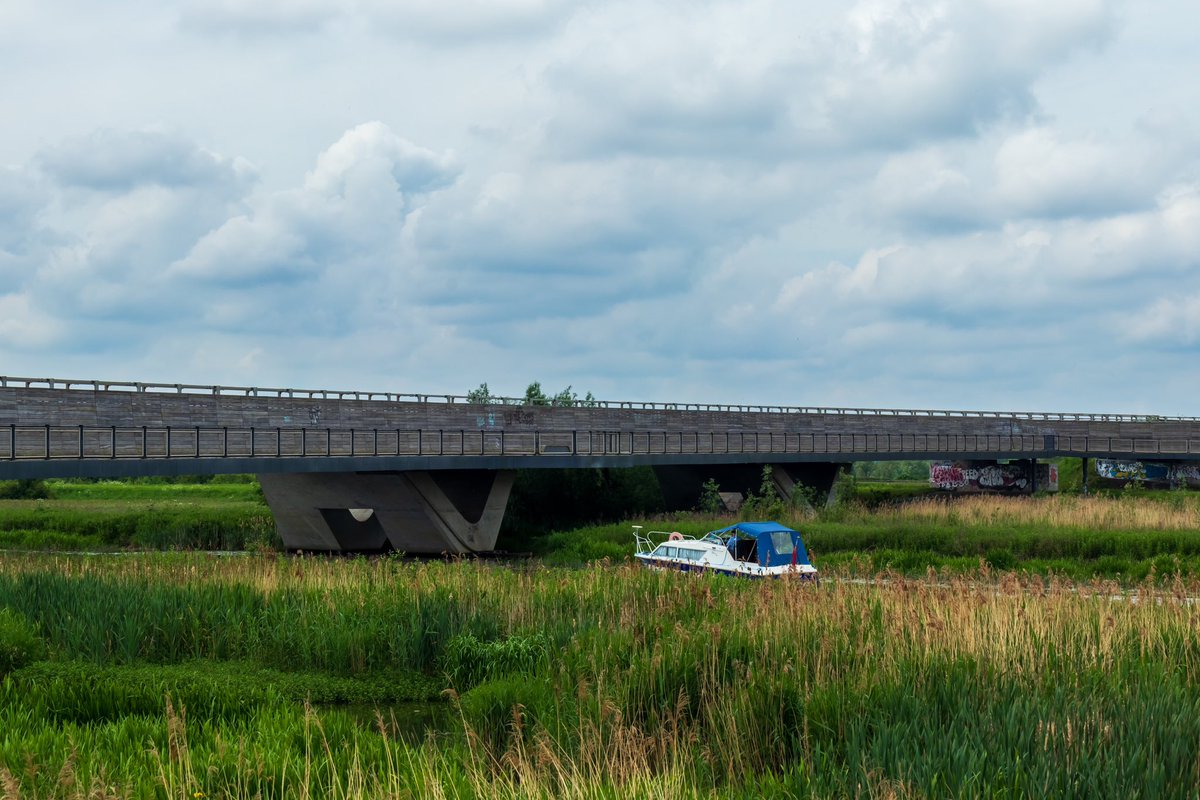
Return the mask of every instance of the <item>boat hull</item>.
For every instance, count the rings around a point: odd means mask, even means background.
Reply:
[[[712,574],[756,580],[785,578],[804,581],[819,582],[818,572],[803,570],[797,567],[772,568],[752,567],[745,569],[733,569],[704,564],[699,564],[647,557],[639,554],[636,557],[641,564],[648,569],[656,571],[689,573],[695,575]]]

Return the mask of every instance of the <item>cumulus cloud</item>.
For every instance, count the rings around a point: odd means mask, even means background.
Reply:
[[[547,34],[564,23],[581,3],[577,0],[469,0],[452,4],[429,0],[228,0],[213,2],[191,2],[179,14],[179,24],[184,30],[205,35],[262,36],[282,37],[318,33],[338,24],[346,25],[361,24],[389,37],[442,46],[458,44],[469,45],[498,41],[522,40]]]
[[[546,129],[549,143],[569,153],[582,154],[619,150],[670,155],[701,153],[729,158],[797,157],[869,147],[897,150],[925,141],[967,136],[1000,119],[1025,119],[1038,109],[1032,86],[1045,70],[1083,48],[1097,47],[1108,35],[1113,21],[1110,1],[1079,0],[1052,6],[979,0],[949,4],[898,0],[865,0],[842,13],[798,7],[780,1],[754,4],[714,2],[698,15],[689,4],[629,5],[623,14],[595,13],[566,36],[546,74],[561,96],[559,110]]]
[[[1200,245],[1200,121],[1181,84],[1141,80],[1133,92],[1112,76],[1190,72],[1186,36],[1137,8],[1103,0],[825,1],[798,6],[779,0],[587,4],[568,0],[513,0],[452,6],[421,1],[336,0],[249,4],[225,0],[147,15],[120,3],[116,20],[81,11],[80,36],[67,45],[0,50],[0,62],[33,77],[14,103],[28,123],[0,131],[0,220],[0,358],[44,374],[74,365],[128,377],[460,390],[483,381],[516,393],[530,379],[631,398],[900,405],[1092,405],[1081,401],[1120,380],[1164,387],[1173,354],[1194,345]],[[122,87],[93,98],[64,67],[75,47],[93,56],[94,87]],[[87,50],[106,38],[122,43],[118,53]],[[1076,85],[1107,102],[1072,101]],[[1176,377],[1173,397],[1200,384]]]
[[[468,43],[495,40],[523,39],[546,34],[566,21],[575,9],[585,5],[577,0],[467,0],[451,4],[434,0],[362,0],[358,9],[372,23],[395,35],[421,42],[454,43]]]
[[[103,129],[86,136],[72,138],[44,150],[39,157],[40,167],[62,186],[109,192],[123,192],[138,186],[153,185],[172,187],[205,184],[237,184],[254,179],[253,170],[245,160],[224,158],[198,147],[184,137],[159,131],[136,131]]]
[[[1103,140],[1093,136],[1067,138],[1050,126],[1024,127],[964,143],[930,145],[888,157],[870,185],[871,213],[889,216],[915,231],[951,231],[958,228],[998,227],[1013,221],[1038,218],[1099,218],[1153,208],[1164,186],[1188,173],[1187,165],[1197,160],[1179,136],[1151,138],[1138,132],[1118,140]]]
[[[359,259],[375,262],[380,270],[395,267],[406,220],[413,210],[413,200],[452,183],[457,172],[452,155],[435,153],[399,137],[379,122],[355,126],[317,157],[314,169],[308,173],[301,188],[274,193],[255,204],[247,213],[233,217],[198,240],[188,253],[169,267],[172,276],[235,285],[308,281]],[[362,276],[344,275],[349,282]]]
[[[207,34],[260,35],[274,35],[318,32],[335,19],[352,10],[353,4],[348,0],[204,0],[186,3],[180,14],[180,25],[186,30]]]
[[[48,201],[48,194],[35,175],[26,170],[0,168],[0,291],[13,282],[19,281],[24,277],[20,268],[31,255],[30,249],[37,246],[33,231],[37,215]]]
[[[1162,297],[1130,314],[1115,315],[1113,326],[1120,339],[1137,342],[1146,342],[1169,347],[1192,347],[1200,343],[1200,293],[1181,296]]]
[[[834,64],[825,78],[822,102],[833,130],[856,141],[890,146],[928,139],[971,134],[990,121],[1004,117],[1025,117],[1037,108],[1031,86],[1047,67],[1065,59],[1079,49],[1098,46],[1108,37],[1113,18],[1112,3],[1102,0],[1076,0],[1051,4],[981,0],[952,3],[914,2],[910,0],[867,0],[854,6],[847,15],[848,24],[829,52]]]

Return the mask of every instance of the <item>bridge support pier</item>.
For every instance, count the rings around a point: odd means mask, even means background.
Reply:
[[[668,509],[679,510],[695,508],[703,490],[703,484],[710,479],[715,480],[723,493],[737,493],[743,496],[760,491],[764,464],[744,464],[680,465],[655,466],[654,471],[659,481],[665,505]],[[797,496],[805,506],[819,501],[831,506],[836,500],[835,484],[838,473],[845,467],[842,463],[772,463],[772,481],[779,496],[787,500],[793,497],[796,486],[803,487]]]
[[[358,552],[399,551],[424,554],[486,552],[494,548],[516,472],[509,470],[447,470],[376,473],[312,473],[262,474],[258,476],[282,540],[289,551]]]

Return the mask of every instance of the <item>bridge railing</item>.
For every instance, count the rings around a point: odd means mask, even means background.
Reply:
[[[263,397],[435,404],[462,404],[480,406],[530,406],[528,398],[488,396],[482,399],[468,395],[235,386],[0,376],[0,388],[50,389],[99,392],[157,393],[247,397]],[[930,409],[687,403],[576,399],[568,401],[549,401],[551,406],[612,409],[702,412],[735,412],[781,414],[924,417],[976,417],[1027,420],[1125,422],[1153,423],[1158,422],[1200,422],[1200,417],[1103,413]]]
[[[0,427],[0,461],[128,459],[319,458],[350,457],[507,456],[739,455],[762,454],[882,455],[907,454],[1019,454],[1023,453],[1159,455],[1174,456],[1200,454],[1200,440],[1038,435],[814,433],[780,433],[720,430],[662,431],[554,430],[516,432],[493,430],[305,428],[29,426],[12,424]]]

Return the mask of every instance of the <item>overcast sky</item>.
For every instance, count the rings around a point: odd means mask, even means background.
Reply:
[[[531,379],[608,399],[1200,414],[1200,9],[1194,1],[984,0],[830,2],[679,0],[194,0],[0,0],[0,374],[224,384],[464,393],[485,380],[495,393],[520,394]]]

